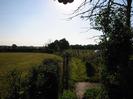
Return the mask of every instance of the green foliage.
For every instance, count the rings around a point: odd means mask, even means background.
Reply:
[[[7,71],[9,72],[5,74],[3,79],[2,77],[1,80],[1,84],[4,84],[0,86],[0,95],[1,95],[0,97],[3,99],[27,99],[26,95],[27,93],[27,80],[24,76],[23,78],[22,72],[16,69],[11,69],[13,70]]]
[[[61,39],[59,42],[60,51],[63,52],[61,51],[65,51],[64,50],[69,48],[69,42],[65,39]]]
[[[72,56],[71,64],[71,68],[70,66],[72,74],[71,75],[72,81],[85,81],[87,80],[96,82],[100,80],[100,70],[102,63],[101,65],[102,61],[101,63],[102,60],[100,56],[100,53],[98,52],[93,51],[95,50],[86,50],[76,49],[72,50],[74,49],[70,49],[66,51]],[[88,67],[86,63],[90,63],[92,67],[95,72],[94,72],[93,76],[89,77],[88,78],[87,74],[90,73],[87,69]]]
[[[10,71],[7,76],[7,82],[9,86],[8,87],[8,93],[6,97],[8,99],[18,99],[22,97],[20,97],[21,87],[21,79],[22,81],[21,77],[21,73],[15,69],[11,71]]]
[[[70,67],[71,69],[71,74],[70,72],[71,76],[71,80],[75,82],[79,81],[83,81],[87,80],[87,76],[85,64],[86,63],[82,62],[82,60],[77,58],[72,58],[70,66],[72,67]]]
[[[66,89],[63,93],[63,95],[59,98],[62,99],[77,99],[76,95],[73,91],[67,90]]]
[[[96,99],[109,99],[107,89],[106,90],[105,86],[101,85],[101,86],[96,88],[98,93],[96,97]]]
[[[69,42],[65,39],[60,39],[62,40],[57,41],[59,40],[56,40],[53,42],[49,44],[48,43],[47,50],[50,50],[52,52],[62,52],[67,49],[69,48]]]
[[[133,87],[130,80],[132,78],[128,77],[132,75],[133,72],[128,64],[129,63],[129,59],[131,52],[131,45],[132,47],[131,41],[132,35],[130,29],[131,28],[127,26],[127,20],[125,19],[129,18],[125,15],[125,8],[116,6],[110,5],[112,7],[101,9],[99,13],[100,15],[96,18],[95,23],[96,28],[103,31],[104,33],[101,44],[103,49],[103,54],[105,62],[105,66],[102,72],[102,82],[105,86],[107,90],[109,98],[112,99],[128,99],[128,98],[132,92],[133,91],[131,91]]]
[[[93,88],[91,89],[87,89],[84,95],[84,99],[100,99],[99,96],[99,94],[101,90],[100,88]]]
[[[52,98],[56,99],[58,98],[59,86],[60,83],[59,82],[60,75],[58,75],[58,62],[56,62],[52,60],[44,60],[43,64],[41,65],[37,68],[33,68],[30,75],[28,81],[29,79],[28,83],[29,87],[28,88],[28,94],[30,98],[31,99],[44,99],[42,98],[50,99],[54,99]]]

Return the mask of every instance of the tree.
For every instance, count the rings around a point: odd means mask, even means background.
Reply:
[[[120,8],[113,10],[110,15],[110,19],[113,21],[109,22],[109,26],[106,26],[108,29],[106,37],[108,37],[102,42],[104,45],[104,58],[106,67],[105,68],[105,73],[102,79],[103,84],[104,84],[107,89],[109,94],[108,94],[110,99],[114,99],[115,98],[120,99],[124,98],[127,99],[129,98],[128,94],[131,92],[128,93],[129,89],[129,79],[132,79],[127,77],[129,77],[128,72],[129,74],[129,65],[128,67],[129,58],[131,50],[131,33],[129,32],[129,28],[124,24],[125,20],[125,16],[123,16],[122,9]],[[99,17],[97,17],[101,20],[97,21],[101,23],[100,24],[101,26],[105,25],[100,22],[105,21],[105,18]],[[105,11],[107,10],[102,10]],[[130,87],[132,86],[131,84]],[[132,73],[131,75],[133,75]]]
[[[69,48],[69,42],[64,38],[60,40],[55,40],[55,41],[49,44],[48,45],[48,49],[53,51],[54,52],[63,52],[64,50]]]
[[[60,40],[59,43],[60,50],[61,52],[64,51],[64,50],[69,48],[69,42],[64,38]]]
[[[12,44],[12,48],[17,48],[17,45],[16,44]]]
[[[131,40],[132,38],[131,25],[131,18],[133,14],[131,13],[133,12],[132,9],[131,4],[132,6],[132,0],[120,0],[122,1],[114,0],[84,0],[84,2],[75,10],[74,15],[72,18],[80,15],[82,19],[83,18],[86,19],[90,19],[91,24],[95,30],[96,29],[99,30],[103,32],[103,34],[101,37],[101,42],[105,64],[104,70],[102,72],[102,82],[106,89],[109,97],[111,99],[130,99],[132,96],[133,98],[133,84],[132,86],[133,80],[132,82],[131,76],[133,76],[133,71],[132,67],[128,65],[131,52],[131,48],[132,44]],[[88,5],[88,9],[83,10],[83,7]]]

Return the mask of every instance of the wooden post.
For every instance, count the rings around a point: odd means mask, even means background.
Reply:
[[[70,55],[67,53],[65,53],[63,57],[63,89],[67,89],[65,90],[69,89],[69,85],[70,73],[70,63],[69,65],[70,61]]]

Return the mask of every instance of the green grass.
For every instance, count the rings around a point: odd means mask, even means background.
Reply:
[[[16,69],[23,71],[26,71],[33,66],[36,66],[42,63],[43,60],[48,59],[52,59],[61,61],[61,57],[55,55],[43,53],[0,53],[0,74],[2,74],[11,70],[15,68]]]

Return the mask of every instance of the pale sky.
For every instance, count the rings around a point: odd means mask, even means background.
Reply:
[[[74,3],[65,5],[61,4],[54,0],[0,0],[0,45],[9,45],[16,44],[19,46],[27,45],[28,46],[42,46],[49,42],[49,41],[53,41],[57,39],[59,40],[63,38],[66,38],[69,42],[71,44],[80,44],[84,45],[89,44],[94,44],[96,43],[95,38],[93,39],[89,39],[94,36],[102,34],[98,31],[92,30],[87,31],[90,27],[89,22],[84,20],[80,19],[80,17],[77,17],[69,21],[66,19],[71,16],[71,14],[80,4],[83,0],[75,0],[75,2]]]

